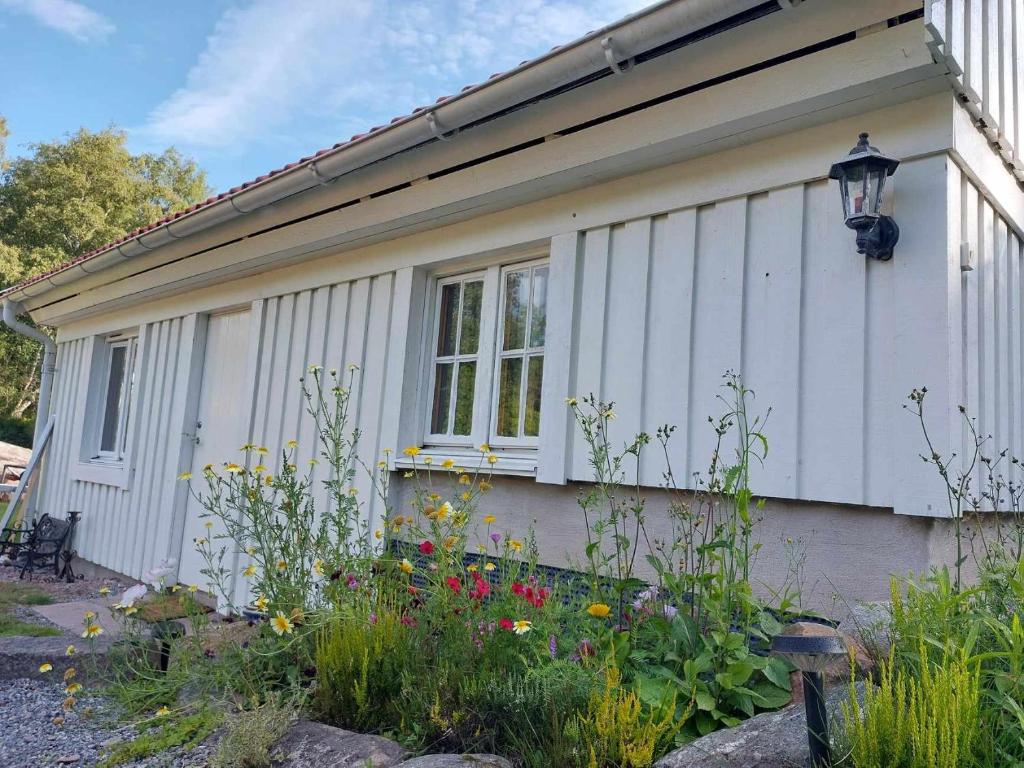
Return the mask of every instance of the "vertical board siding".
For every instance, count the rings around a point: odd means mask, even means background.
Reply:
[[[753,414],[772,410],[765,429],[770,448],[766,463],[753,469],[755,490],[766,495],[861,504],[892,505],[891,415],[904,398],[891,387],[893,301],[891,264],[872,264],[856,253],[853,234],[843,225],[833,184],[817,181],[585,231],[574,305],[572,393],[616,401],[617,419],[612,423],[611,438],[618,448],[640,430],[653,434],[662,423],[678,426],[668,446],[676,482],[692,486],[694,473],[706,470],[717,440],[708,418],[724,413],[724,373],[734,371],[755,394],[750,406]],[[587,481],[591,476],[585,445],[575,430],[568,439],[570,479]],[[658,446],[650,447],[639,470],[644,485],[663,483],[664,461]]]
[[[1021,262],[1024,257],[1024,245],[1018,235],[967,177],[954,167],[952,171],[961,190],[960,221],[962,242],[972,251],[974,269],[962,273],[960,283],[962,310],[957,322],[962,341],[962,382],[958,397],[974,420],[979,436],[986,438],[984,453],[994,459],[1004,450],[1008,452],[996,471],[1007,481],[1021,483],[1021,466],[1010,461],[1012,457],[1022,458],[1024,443],[1024,331],[1021,303],[1024,281]],[[969,429],[961,428],[958,438],[962,456],[969,456],[972,443]],[[972,493],[979,495],[987,480],[986,472],[979,466],[973,476]]]
[[[1024,97],[1024,63],[1020,54],[1024,48],[1024,0],[925,0],[925,20],[935,58],[946,62],[954,89],[963,97],[969,111],[1006,161],[1012,163],[1020,179],[1024,179],[1024,122],[1020,114]]]
[[[80,432],[75,422],[84,416],[92,341],[86,338],[59,343],[57,369],[53,402],[57,421],[53,449],[43,481],[42,510],[61,515],[73,509],[84,513],[74,543],[80,557],[137,578],[167,554],[167,533],[170,529],[178,453],[182,427],[172,415],[184,394],[174,386],[179,366],[188,360],[193,342],[191,334],[183,334],[183,317],[146,325],[140,331],[139,381],[131,437],[132,472],[127,489],[72,479],[69,469],[81,458]]]

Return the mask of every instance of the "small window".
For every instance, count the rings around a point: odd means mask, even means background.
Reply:
[[[135,367],[137,348],[137,337],[112,339],[106,342],[105,375],[102,380],[103,391],[99,414],[95,458],[100,460],[119,462],[123,461],[127,447],[128,426],[130,421],[135,383]]]
[[[426,431],[428,444],[442,446],[475,446],[485,442],[501,447],[535,447],[540,429],[541,384],[543,376],[548,268],[547,262],[537,261],[438,279],[434,293],[433,328],[429,351],[429,395]]]

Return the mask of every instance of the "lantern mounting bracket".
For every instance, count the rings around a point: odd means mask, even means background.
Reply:
[[[892,216],[882,215],[875,220],[872,226],[869,221],[847,226],[856,230],[857,234],[856,240],[858,252],[876,260],[887,261],[892,259],[894,247],[898,243],[900,232],[898,226]]]

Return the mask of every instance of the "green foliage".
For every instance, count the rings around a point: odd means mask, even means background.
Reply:
[[[55,636],[61,634],[59,630],[47,625],[26,622],[16,618],[10,612],[12,607],[16,605],[44,605],[52,602],[52,598],[37,588],[22,583],[0,582],[0,636],[28,636],[32,637]]]
[[[35,422],[34,419],[12,417],[0,415],[0,441],[27,448],[31,447]]]
[[[977,665],[969,665],[962,653],[958,658],[943,657],[936,665],[926,661],[914,675],[898,668],[892,656],[882,663],[876,688],[874,679],[869,679],[862,708],[858,700],[856,686],[851,682],[851,699],[843,707],[845,734],[854,768],[959,768],[975,764],[975,747],[981,731],[979,697],[979,675]],[[927,652],[922,641],[918,656],[926,658]]]
[[[49,269],[118,238],[139,227],[205,199],[209,195],[204,172],[172,148],[160,154],[130,154],[125,133],[112,128],[94,133],[83,129],[63,140],[32,145],[30,155],[4,161],[0,151],[0,286],[6,286]],[[0,415],[28,415],[34,405],[39,346],[4,327],[0,331]],[[0,125],[0,143],[7,130]]]
[[[211,768],[268,768],[271,764],[271,748],[285,733],[296,717],[294,703],[274,694],[265,702],[226,717],[217,750],[210,762]]]
[[[171,712],[165,715],[159,715],[140,722],[137,726],[140,733],[129,742],[123,742],[112,747],[111,752],[98,763],[98,768],[110,768],[153,757],[175,748],[191,749],[206,739],[219,726],[223,716],[214,709],[203,707],[193,712]]]

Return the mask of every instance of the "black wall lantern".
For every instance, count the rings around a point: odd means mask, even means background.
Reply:
[[[899,238],[899,229],[893,218],[880,214],[886,178],[895,172],[900,161],[882,155],[879,150],[868,143],[868,133],[861,133],[857,144],[844,159],[831,166],[829,178],[839,180],[846,225],[856,231],[858,252],[873,258],[886,261],[892,258],[893,250]]]

